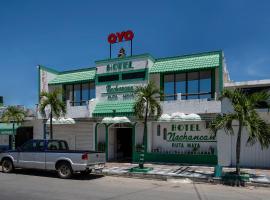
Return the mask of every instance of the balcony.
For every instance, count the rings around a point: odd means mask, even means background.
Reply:
[[[77,103],[79,102],[72,102],[68,100],[67,102],[66,100],[66,108],[67,112],[65,116],[65,117],[70,118],[90,118],[96,103],[96,99],[91,99],[93,100]],[[41,113],[40,115],[38,108],[38,104],[37,107],[37,117],[38,119],[42,119]]]
[[[181,98],[177,98],[177,100],[166,101],[162,101],[160,102],[163,110],[163,113],[170,114],[177,112],[181,112],[187,114],[195,113],[198,114],[217,113],[221,113],[221,102],[217,100],[213,99],[195,99],[185,100],[181,100]],[[181,95],[178,95],[178,97],[181,97]]]

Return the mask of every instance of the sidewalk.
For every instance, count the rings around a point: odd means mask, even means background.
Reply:
[[[107,162],[105,168],[102,173],[106,175],[124,176],[145,178],[160,179],[166,180],[172,178],[186,178],[190,179],[194,181],[205,182],[220,182],[220,179],[214,177],[214,167],[204,166],[183,165],[173,164],[145,164],[146,167],[151,167],[154,169],[146,173],[129,173],[129,169],[139,165],[138,164],[126,163],[119,163]],[[270,186],[270,169],[266,170],[260,169],[254,169],[242,168],[241,171],[246,172],[250,174],[250,180],[252,185],[259,185]],[[235,168],[229,168],[225,167],[227,168],[223,168],[223,172],[235,171]]]

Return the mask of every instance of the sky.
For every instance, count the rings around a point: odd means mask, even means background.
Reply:
[[[265,0],[174,0],[166,0],[118,1],[71,0],[0,0],[0,96],[4,96],[5,105],[17,104],[33,108],[38,101],[38,76],[37,65],[43,65],[61,71],[95,66],[95,61],[109,58],[109,46],[107,42],[107,36],[111,33],[119,32],[131,29],[134,33],[133,48],[133,54],[149,53],[156,58],[218,50],[223,50],[230,76],[233,81],[239,81],[263,79],[270,79],[270,1]]]

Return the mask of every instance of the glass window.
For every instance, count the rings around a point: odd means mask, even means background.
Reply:
[[[81,93],[82,97],[82,100],[81,105],[86,105],[86,103],[89,99],[89,83],[85,83],[83,84],[82,85],[82,95]]]
[[[185,99],[186,98],[185,93],[186,95],[186,74],[184,73],[182,74],[176,74],[175,78],[176,80],[175,79],[176,83],[176,91],[177,95],[179,93],[181,93],[181,97],[182,95],[181,99]]]
[[[66,85],[65,92],[65,99],[68,100],[72,101],[73,99],[73,90],[72,85]]]
[[[164,128],[163,131],[163,139],[166,140],[167,140],[167,128]]]
[[[211,71],[203,71],[201,72],[200,73],[200,93],[211,93]]]
[[[117,81],[119,80],[119,75],[105,75],[107,76],[102,76],[98,77],[98,81],[100,82],[104,82]]]
[[[199,76],[198,72],[190,72],[192,73],[188,73],[188,82],[187,80],[188,86],[188,94],[197,94],[198,92],[198,86]]]
[[[74,84],[74,106],[79,106],[81,102],[81,89],[80,84],[76,84],[75,86]]]
[[[139,78],[144,79],[145,77],[145,71],[141,72],[126,73],[122,74],[122,80],[137,79]]]
[[[158,123],[157,128],[157,136],[160,136],[161,128],[161,127]]]
[[[66,142],[64,141],[49,141],[48,144],[48,150],[53,150],[51,151],[58,150],[68,150],[68,147]]]
[[[164,75],[164,92],[165,100],[173,100],[175,99],[174,88],[174,74],[170,74],[168,75]]]

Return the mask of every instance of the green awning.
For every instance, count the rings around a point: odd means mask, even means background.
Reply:
[[[48,83],[51,84],[59,84],[81,82],[86,81],[95,80],[96,68],[90,68],[86,69],[68,72],[64,72],[57,75],[56,78],[55,78]]]
[[[16,134],[16,130],[20,125],[15,124],[15,133],[13,133],[13,124],[11,123],[0,123],[0,135],[11,135]]]
[[[134,110],[133,108],[135,101],[107,101],[105,102],[99,102],[97,103],[93,112],[93,116],[96,117],[100,117],[117,116],[130,116],[134,115]],[[115,109],[115,113],[114,111]]]
[[[218,52],[212,52],[200,54],[196,54],[184,56],[175,57],[167,58],[157,59],[154,64],[150,69],[150,73],[158,73],[175,72],[199,70],[204,69],[215,68],[219,66],[220,64],[220,60],[221,52],[216,51]]]

